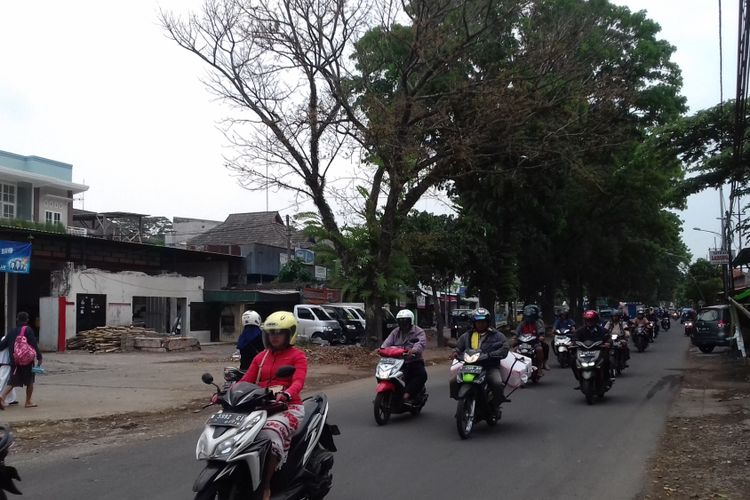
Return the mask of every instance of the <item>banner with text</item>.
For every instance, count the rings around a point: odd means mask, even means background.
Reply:
[[[31,257],[32,247],[31,243],[25,243],[10,241],[4,241],[0,240],[0,272],[20,274],[28,274],[30,270]]]

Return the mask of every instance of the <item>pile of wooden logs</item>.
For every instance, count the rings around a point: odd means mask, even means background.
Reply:
[[[92,330],[80,332],[73,338],[67,339],[65,347],[69,350],[86,350],[90,352],[99,352],[110,353],[115,352],[130,351],[134,349],[135,337],[155,337],[160,336],[153,330],[140,327],[124,326],[110,326],[108,327],[98,327]]]

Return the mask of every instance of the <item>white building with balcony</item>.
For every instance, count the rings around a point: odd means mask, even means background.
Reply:
[[[61,224],[67,227],[72,225],[73,205],[73,197],[88,190],[88,186],[72,182],[72,165],[65,163],[35,156],[24,156],[0,150],[0,218],[4,220],[21,220],[44,224]]]

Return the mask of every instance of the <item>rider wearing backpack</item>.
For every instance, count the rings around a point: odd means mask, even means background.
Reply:
[[[32,369],[34,365],[34,353],[39,366],[42,362],[42,354],[38,347],[37,338],[32,328],[28,326],[29,316],[27,312],[18,312],[16,319],[17,327],[10,332],[6,336],[0,343],[0,351],[9,347],[11,355],[11,373],[9,382],[0,397],[0,409],[4,409],[4,400],[13,388],[26,386],[26,399],[25,408],[36,407],[32,400],[33,386],[35,377]]]

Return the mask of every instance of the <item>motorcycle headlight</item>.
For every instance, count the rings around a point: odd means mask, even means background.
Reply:
[[[209,458],[208,449],[208,444],[205,435],[202,434],[197,444],[196,449],[196,454],[197,460],[206,460]]]
[[[611,334],[611,338],[612,340],[616,340],[618,339],[618,335],[616,334]]]
[[[241,426],[238,434],[248,430],[254,426],[261,420],[262,416],[260,415],[255,415],[254,417],[250,419]]]
[[[357,328],[353,325],[346,325],[346,329],[349,330],[354,330]]]

